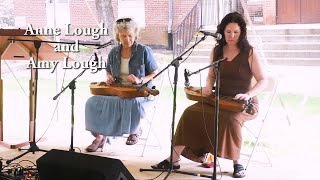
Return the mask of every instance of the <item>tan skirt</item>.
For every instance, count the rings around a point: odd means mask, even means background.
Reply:
[[[194,161],[199,162],[199,158],[204,154],[208,152],[214,154],[214,136],[215,132],[214,129],[215,107],[205,104],[199,102],[186,108],[179,121],[175,134],[174,141],[174,145],[182,145],[186,147],[182,153],[183,156],[189,159]],[[240,156],[240,152],[241,148],[242,140],[241,128],[244,122],[255,118],[257,114],[253,115],[241,112],[237,113],[233,112],[220,110],[218,120],[218,146],[217,150],[218,154],[218,157],[233,160],[238,160]]]

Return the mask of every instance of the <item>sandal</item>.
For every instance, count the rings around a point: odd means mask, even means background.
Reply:
[[[95,139],[92,143],[92,144],[87,147],[86,150],[88,152],[93,152],[97,151],[98,148],[102,148],[105,142],[105,138],[101,138],[103,139],[100,141],[99,141]]]
[[[128,138],[127,139],[126,144],[129,145],[133,145],[137,143],[138,143],[139,139],[139,137],[140,137],[142,133],[142,129],[138,129],[140,130],[135,134],[130,134]]]
[[[157,169],[170,169],[170,162],[168,160],[164,160],[158,164],[150,166],[152,167],[150,168]],[[173,165],[173,170],[178,169],[180,169],[180,165]]]
[[[242,178],[246,176],[244,167],[240,164],[234,164],[234,168],[233,177],[236,178]]]

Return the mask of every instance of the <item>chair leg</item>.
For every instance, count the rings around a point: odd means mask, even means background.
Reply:
[[[106,143],[111,144],[110,139],[106,136],[104,136],[103,145],[101,149],[101,152],[105,152],[104,151],[106,144]]]
[[[265,155],[268,160],[269,161],[265,164],[270,164],[271,167],[272,165],[272,163],[270,158],[268,154],[266,149],[263,147],[263,143],[262,145],[260,141],[260,137],[262,130],[262,128],[260,128],[260,130],[257,136],[254,136],[253,132],[249,129],[246,127],[249,132],[253,135],[255,139],[254,143],[255,143],[249,156],[249,158],[247,162],[245,170],[247,170],[250,163],[252,159],[252,155],[253,156],[255,151],[258,146],[262,149]]]
[[[144,155],[145,149],[147,145],[148,141],[151,131],[153,132],[158,144],[160,147],[161,149],[161,144],[159,140],[152,127],[152,125],[150,122],[149,126],[151,127],[149,127],[145,142],[143,148],[143,152],[142,150],[141,157],[145,156]]]
[[[246,165],[245,170],[247,170],[250,163],[253,155],[258,144],[258,139],[256,139],[254,146],[251,152],[248,160]]]
[[[147,135],[143,148],[141,156],[142,158],[144,155],[145,149],[148,141],[151,129],[151,127],[149,127]],[[150,126],[152,125],[150,124],[149,124]]]
[[[153,104],[152,106],[153,110],[149,110],[152,111],[152,114],[149,115],[151,115],[150,118],[146,117],[147,123],[149,126],[147,133],[146,139],[144,143],[143,148],[141,155],[142,158],[144,155],[145,149],[147,145],[149,138],[151,130],[153,132],[156,139],[161,149],[161,144],[155,132],[152,127],[152,124],[156,114],[156,107],[159,101],[160,97],[162,93],[156,97],[155,96],[153,100]],[[162,86],[164,81],[163,74],[162,74],[160,78],[161,81],[159,85],[160,88],[158,89],[161,93]]]

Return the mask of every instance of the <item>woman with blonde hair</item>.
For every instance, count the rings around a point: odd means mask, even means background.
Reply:
[[[132,145],[137,143],[142,132],[140,125],[140,119],[145,116],[144,108],[148,103],[148,99],[144,97],[131,98],[125,99],[115,96],[110,96],[94,95],[87,100],[85,110],[85,120],[86,130],[90,131],[95,138],[91,145],[90,145],[85,149],[89,152],[94,152],[99,148],[103,147],[106,137],[111,136],[121,136],[124,134],[130,134],[126,143],[128,145]],[[107,77],[106,84],[111,85],[115,83],[120,83],[126,85],[135,85],[144,83],[155,77],[158,66],[150,47],[141,44],[136,41],[139,34],[139,29],[136,22],[131,18],[119,18],[114,24],[113,28],[115,39],[120,43],[109,52],[106,71],[107,71]],[[152,87],[151,81],[147,87]]]

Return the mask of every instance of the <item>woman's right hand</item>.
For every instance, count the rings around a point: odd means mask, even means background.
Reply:
[[[202,92],[203,96],[208,97],[212,95],[213,94],[212,89],[213,88],[209,86],[205,86],[202,90]]]
[[[113,84],[113,83],[115,80],[115,78],[111,75],[107,75],[107,77],[106,84],[109,85]]]

